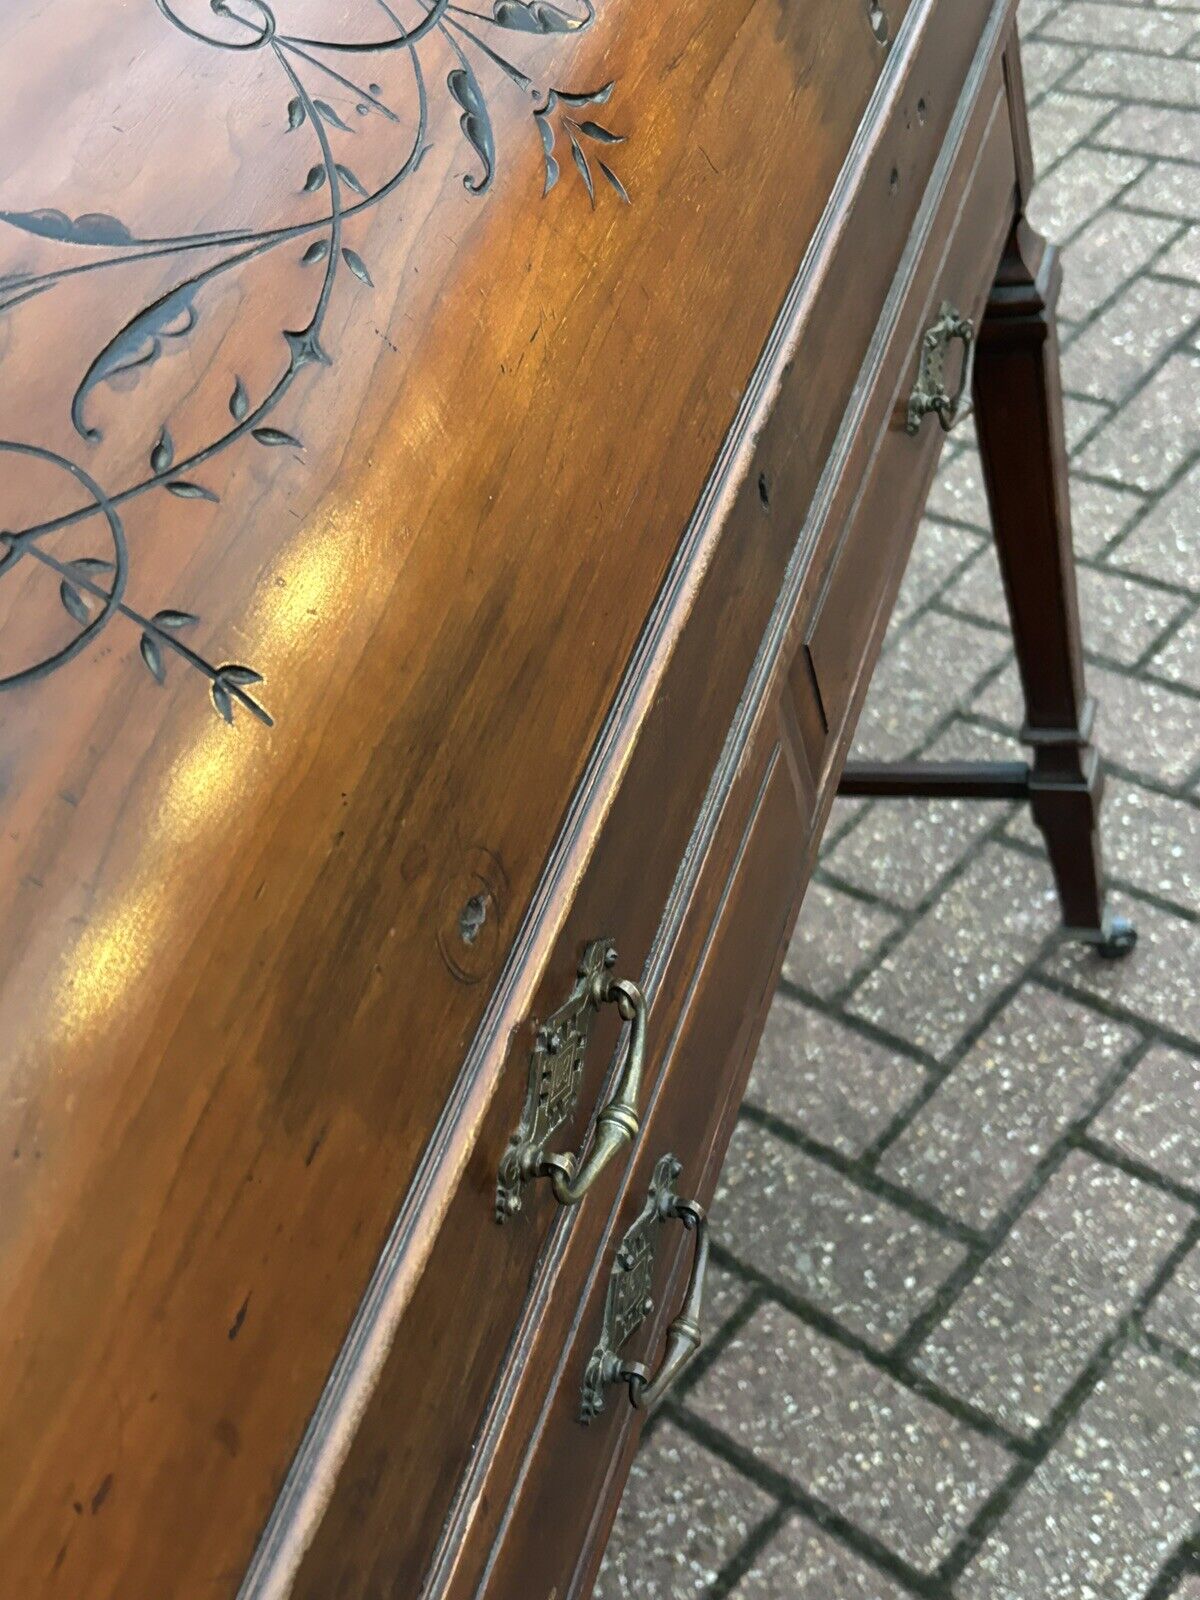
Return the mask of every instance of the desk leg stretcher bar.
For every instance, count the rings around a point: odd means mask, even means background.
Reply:
[[[838,792],[858,796],[1028,800],[1046,845],[1068,934],[1093,944],[1104,957],[1124,956],[1137,942],[1133,924],[1106,911],[1098,828],[1103,779],[1098,753],[1091,742],[1096,702],[1086,693],[1071,531],[1055,308],[1062,279],[1058,253],[1019,216],[1008,239],[980,330],[973,380],[977,433],[998,555],[1006,592],[1026,710],[1021,740],[1033,748],[1033,763],[848,763]]]

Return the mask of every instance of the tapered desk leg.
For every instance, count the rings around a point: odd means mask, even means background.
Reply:
[[[1098,825],[1103,779],[1098,754],[1090,741],[1095,707],[1085,688],[1071,531],[1055,308],[1062,274],[1057,253],[1020,218],[1010,235],[980,329],[974,375],[977,428],[996,541],[1009,607],[1026,710],[1022,739],[1034,748],[1029,791],[1034,818],[1044,834],[1067,929],[1112,956],[1124,953],[1137,937],[1130,923],[1106,913]]]

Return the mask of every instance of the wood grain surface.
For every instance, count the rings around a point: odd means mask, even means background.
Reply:
[[[354,3],[22,0],[9,10],[0,104],[0,776],[4,805],[0,974],[0,1541],[13,1594],[112,1598],[233,1594],[513,943],[567,806],[696,499],[863,117],[905,7],[757,0],[599,13],[505,0],[491,13]]]

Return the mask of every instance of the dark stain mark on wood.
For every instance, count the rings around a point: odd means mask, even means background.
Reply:
[[[237,1457],[241,1446],[240,1433],[235,1423],[227,1417],[221,1417],[214,1426],[214,1436],[231,1457]]]
[[[228,1337],[230,1341],[235,1340],[240,1332],[247,1314],[250,1295],[249,1292],[239,1308],[228,1331]]]

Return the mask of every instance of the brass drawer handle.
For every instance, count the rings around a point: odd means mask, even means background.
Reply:
[[[923,335],[918,378],[908,403],[906,429],[909,434],[916,434],[925,415],[932,412],[938,419],[943,431],[947,432],[971,414],[972,406],[966,398],[970,391],[975,349],[975,330],[971,319],[963,316],[948,302],[943,302],[938,319]],[[963,363],[958,385],[953,395],[947,394],[944,384],[945,361],[949,346],[955,339],[963,343]]]
[[[706,1212],[696,1202],[679,1198],[674,1186],[682,1167],[673,1155],[664,1155],[656,1165],[645,1206],[623,1239],[610,1278],[600,1339],[588,1363],[583,1383],[580,1418],[586,1424],[603,1409],[605,1387],[618,1382],[627,1383],[630,1402],[636,1409],[653,1410],[698,1354],[703,1342],[700,1317],[709,1252]],[[624,1360],[619,1352],[653,1309],[651,1294],[657,1230],[669,1220],[677,1220],[696,1237],[692,1266],[683,1306],[668,1328],[666,1353],[653,1379],[642,1363]]]
[[[555,1198],[564,1206],[579,1204],[617,1152],[637,1135],[646,1038],[646,1001],[636,983],[611,976],[617,952],[609,940],[596,940],[587,947],[571,997],[538,1030],[531,1059],[525,1108],[499,1168],[495,1216],[500,1223],[521,1210],[523,1186],[540,1177],[549,1177]],[[577,1102],[590,1026],[596,1012],[605,1004],[614,1004],[630,1028],[613,1098],[599,1111],[593,1143],[582,1165],[573,1154],[546,1152],[552,1135],[570,1116]]]

